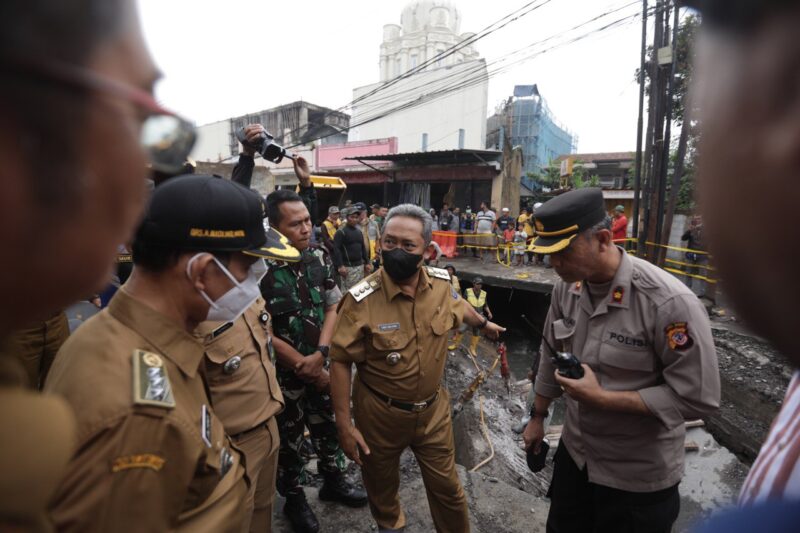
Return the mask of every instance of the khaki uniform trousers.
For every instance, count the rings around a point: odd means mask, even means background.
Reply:
[[[244,531],[254,533],[271,533],[273,507],[275,494],[278,453],[280,442],[277,423],[275,417],[271,417],[267,423],[256,429],[231,438],[237,449],[244,454],[247,473],[251,483],[245,502],[245,513],[246,517]]]
[[[419,413],[408,412],[387,405],[368,390],[359,379],[355,379],[353,397],[355,426],[359,429],[371,451],[370,455],[361,455],[363,463],[362,474],[372,516],[381,528],[399,529],[405,526],[406,520],[399,501],[399,458],[406,447],[411,447],[420,467],[433,520],[437,532],[465,533],[470,531],[466,498],[455,468],[454,445],[449,394],[442,388],[436,401],[424,411]]]
[[[345,266],[347,273],[342,279],[343,291],[347,291],[348,290],[363,280],[365,276],[364,265],[360,265],[356,266]]]

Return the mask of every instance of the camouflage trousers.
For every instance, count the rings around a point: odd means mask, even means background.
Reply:
[[[301,452],[304,439],[304,431],[307,426],[311,437],[311,443],[318,459],[318,471],[323,475],[345,472],[345,456],[339,444],[330,394],[319,392],[314,385],[303,382],[291,370],[277,368],[277,378],[284,396],[285,408],[277,417],[280,436],[280,445],[276,486],[279,493],[284,496],[289,493],[296,492],[305,481],[305,460]]]

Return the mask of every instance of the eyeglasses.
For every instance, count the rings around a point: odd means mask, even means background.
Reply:
[[[167,173],[180,172],[197,138],[196,129],[192,123],[165,109],[146,91],[119,81],[98,74],[92,70],[60,62],[39,62],[19,57],[1,56],[0,61],[0,70],[10,70],[27,76],[83,89],[99,91],[122,98],[132,103],[144,111],[147,117],[143,120],[140,138],[140,144],[151,164],[153,169]]]

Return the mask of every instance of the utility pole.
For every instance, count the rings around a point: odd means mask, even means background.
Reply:
[[[653,196],[655,175],[654,168],[658,168],[658,151],[656,145],[660,136],[659,119],[663,90],[661,80],[662,76],[657,63],[657,52],[662,43],[663,29],[663,6],[669,0],[657,0],[655,9],[654,38],[652,48],[653,56],[648,64],[650,84],[647,130],[645,143],[644,184],[643,200],[645,205],[643,230],[638,234],[637,256],[651,261],[652,254],[645,242],[652,242],[652,232],[654,227]]]
[[[645,68],[646,56],[647,22],[648,0],[643,0],[642,17],[642,31],[639,76],[639,94],[635,166],[634,199],[632,216],[633,220],[632,233],[633,238],[638,238],[639,232],[639,218],[642,172],[642,149],[644,98],[646,78]]]
[[[649,65],[650,81],[650,99],[647,138],[645,144],[645,179],[643,200],[645,204],[644,229],[639,234],[639,246],[637,250],[640,256],[655,264],[660,264],[661,250],[657,245],[661,244],[664,227],[664,215],[669,158],[672,112],[672,98],[674,87],[674,53],[671,32],[675,33],[675,27],[670,25],[670,11],[673,0],[657,0],[655,12],[655,27],[653,43],[653,57]]]
[[[679,11],[677,3],[674,8],[674,16],[671,43],[671,63],[668,94],[668,101],[666,119],[666,127],[664,147],[664,157],[661,172],[662,176],[661,183],[661,189],[658,200],[658,210],[659,214],[657,234],[657,243],[668,246],[671,232],[671,227],[675,205],[671,204],[671,208],[666,214],[664,210],[667,191],[668,166],[670,155],[672,114],[674,94],[674,88],[677,69],[677,44],[679,24]],[[658,248],[656,255],[657,259],[656,264],[663,267],[667,249],[662,246]],[[686,144],[688,137],[684,136],[682,131],[681,139],[683,146],[679,143],[679,152],[683,151],[683,155],[678,154],[679,158],[685,156]],[[682,172],[683,160],[676,163],[673,173],[677,174],[678,170]],[[669,200],[677,196],[677,190],[673,190]],[[680,175],[677,179],[679,188]],[[673,177],[673,184],[677,180]]]
[[[675,51],[675,41],[677,37],[678,9],[676,4],[674,9],[675,21],[672,27],[672,34],[667,44],[666,39],[670,34],[669,29],[669,10],[665,14],[665,45],[669,44],[669,49],[665,46],[663,50],[669,50],[669,64],[663,70],[669,69],[669,77],[667,81],[667,88],[666,107],[664,119],[665,127],[662,145],[662,151],[661,166],[658,170],[659,174],[659,191],[657,197],[657,212],[656,229],[653,242],[660,244],[668,243],[669,239],[670,228],[666,228],[666,239],[664,235],[664,212],[667,189],[667,180],[670,157],[672,113],[673,106],[674,82],[676,70]],[[655,256],[655,264],[662,267],[665,254],[665,248],[657,246]]]

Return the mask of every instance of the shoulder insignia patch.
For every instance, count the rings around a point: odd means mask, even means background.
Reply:
[[[356,302],[360,302],[370,294],[374,292],[380,285],[379,281],[375,279],[365,279],[347,291],[352,295]]]
[[[175,407],[175,402],[167,372],[163,359],[157,354],[138,349],[133,351],[133,399],[135,405],[150,405],[170,409]]]
[[[667,339],[670,349],[673,350],[680,351],[688,349],[693,346],[693,340],[689,334],[687,322],[677,322],[668,325],[665,329]]]
[[[430,276],[441,279],[449,281],[450,280],[450,276],[449,272],[445,269],[427,266],[427,271]]]
[[[146,453],[148,454],[140,454],[124,456],[116,458],[112,463],[111,470],[114,473],[126,470],[138,468],[144,468],[156,471],[160,471],[165,463],[165,459],[158,455]]]

